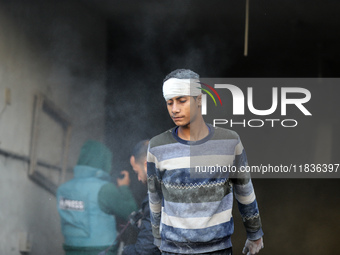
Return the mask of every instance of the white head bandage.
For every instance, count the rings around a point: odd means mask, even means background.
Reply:
[[[166,101],[174,97],[185,96],[197,96],[201,94],[202,93],[200,88],[201,86],[198,79],[183,79],[171,78],[164,82],[163,87],[163,95]]]

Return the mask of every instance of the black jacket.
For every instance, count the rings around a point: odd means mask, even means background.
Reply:
[[[160,255],[161,253],[159,249],[153,244],[154,240],[152,233],[150,215],[149,200],[147,195],[146,197],[142,203],[142,207],[143,215],[139,233],[138,234],[136,243],[125,247],[122,255]]]

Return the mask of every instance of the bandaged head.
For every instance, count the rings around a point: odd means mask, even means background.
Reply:
[[[197,96],[201,94],[201,84],[200,84],[198,79],[184,79],[170,78],[163,83],[163,95],[166,101],[174,97],[185,96]]]

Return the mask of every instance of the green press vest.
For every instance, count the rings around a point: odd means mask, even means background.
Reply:
[[[74,169],[74,178],[59,187],[57,193],[57,205],[59,214],[61,218],[61,227],[65,240],[65,244],[69,246],[81,247],[110,246],[114,241],[117,235],[116,228],[116,221],[114,216],[105,213],[99,208],[98,201],[98,194],[102,186],[108,183],[109,174],[99,169],[87,166],[77,165]]]

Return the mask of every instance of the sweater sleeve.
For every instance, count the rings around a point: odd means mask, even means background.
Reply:
[[[112,183],[108,183],[103,186],[100,190],[98,196],[98,202],[101,210],[108,214],[115,215],[127,221],[129,215],[133,212],[137,210],[137,206],[132,194],[128,186],[124,186],[118,187]]]
[[[147,158],[147,162],[148,190],[151,220],[152,232],[155,239],[155,245],[160,246],[160,226],[161,216],[162,198],[162,194],[160,176],[158,172],[157,164],[157,160],[155,156],[148,150]]]
[[[259,211],[254,189],[252,183],[250,176],[250,173],[239,171],[237,175],[232,179],[234,190],[234,194],[237,201],[239,210],[247,233],[247,238],[250,240],[257,240],[263,236],[262,226]],[[238,170],[241,170],[248,165],[245,151],[242,145],[241,141],[238,142],[235,153],[235,161],[234,163]]]

